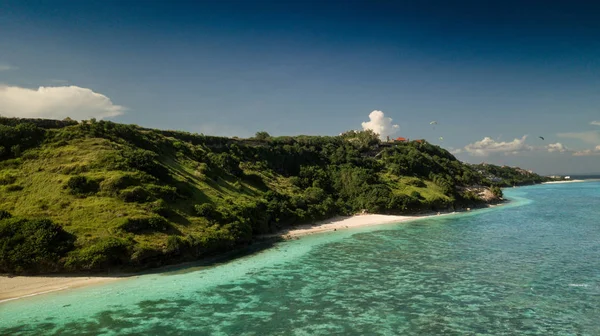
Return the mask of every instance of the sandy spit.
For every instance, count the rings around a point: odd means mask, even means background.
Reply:
[[[393,223],[400,223],[422,218],[449,215],[457,213],[455,212],[446,212],[442,213],[430,213],[423,215],[404,216],[394,215],[368,214],[363,214],[351,216],[340,216],[312,224],[299,225],[289,229],[286,229],[276,233],[260,236],[260,238],[281,237],[288,239],[310,234],[330,231],[334,231],[353,228]]]
[[[569,183],[586,182],[586,180],[566,180],[562,181],[556,181],[544,182],[541,184],[558,184]]]
[[[6,276],[0,276],[0,303],[6,302],[22,298],[63,290],[85,286],[104,283],[125,278],[119,277],[85,277],[53,276],[44,277],[42,276],[16,276],[12,277]]]

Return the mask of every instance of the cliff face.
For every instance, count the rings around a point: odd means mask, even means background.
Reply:
[[[28,273],[62,271],[95,271],[118,268],[139,268],[195,259],[228,250],[251,241],[254,235],[272,232],[288,226],[366,210],[370,213],[404,213],[437,210],[496,201],[484,189],[493,185],[490,180],[443,149],[424,142],[407,142],[382,147],[377,137],[367,132],[353,132],[334,137],[269,137],[267,133],[253,139],[232,139],[179,132],[146,129],[131,125],[91,121],[82,123],[41,120],[0,119],[0,247],[0,272]],[[28,237],[47,237],[42,244]],[[472,185],[481,185],[482,190],[468,189]]]
[[[480,186],[478,187],[466,188],[471,191],[475,193],[480,197],[483,202],[490,204],[495,204],[503,201],[502,197],[494,193],[489,187],[484,187]]]
[[[477,194],[486,202],[492,204],[497,203],[503,201],[503,198],[496,195],[488,188],[486,188],[481,192]]]
[[[458,187],[464,195],[471,195],[470,199],[474,201],[469,206],[474,207],[478,205],[477,203],[490,204],[492,205],[500,203],[504,201],[501,190],[497,187],[491,186],[493,187],[488,186],[478,185],[471,185],[473,186]]]

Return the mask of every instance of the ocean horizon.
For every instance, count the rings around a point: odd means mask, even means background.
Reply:
[[[511,201],[503,206],[449,216],[431,217],[403,223],[372,226],[305,236],[295,240],[281,242],[270,248],[214,266],[200,266],[134,277],[120,281],[25,298],[0,304],[0,334],[30,335],[133,334],[262,335],[374,335],[473,334],[484,335],[515,334],[538,335],[561,334],[600,335],[600,323],[597,318],[600,307],[599,215],[600,181],[580,183],[543,185],[505,189],[504,194]]]

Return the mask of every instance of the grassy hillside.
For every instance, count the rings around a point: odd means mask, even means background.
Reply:
[[[371,132],[350,132],[338,137],[271,137],[261,132],[253,139],[234,139],[151,129],[94,120],[83,122],[0,118],[0,271],[15,273],[70,271],[96,271],[120,268],[139,268],[196,259],[249,243],[256,235],[275,231],[291,225],[364,210],[375,213],[402,213],[445,209],[460,206],[473,206],[483,202],[467,185],[493,185],[486,175],[458,161],[447,151],[427,143],[382,144]],[[530,175],[530,181],[537,180],[540,176]]]

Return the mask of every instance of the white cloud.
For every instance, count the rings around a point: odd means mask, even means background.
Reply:
[[[600,126],[600,121],[592,121],[591,120],[590,125]]]
[[[596,131],[585,131],[583,132],[579,132],[561,133],[557,134],[559,137],[577,139],[590,144],[596,145],[600,144],[600,132]]]
[[[448,148],[450,149],[450,153],[454,155],[459,154],[461,154],[463,151],[464,150],[460,148],[456,149],[451,147],[452,148]]]
[[[6,64],[0,64],[0,71],[16,70],[19,68]]]
[[[573,153],[573,156],[592,156],[600,154],[600,152],[596,152],[592,150],[588,149],[588,150],[577,151]]]
[[[593,156],[600,155],[600,144],[593,149],[589,149],[580,151],[573,152],[573,156]]]
[[[382,111],[374,110],[369,115],[370,121],[366,122],[362,122],[363,130],[371,130],[380,135],[380,139],[384,140],[388,136],[396,133],[399,129],[399,125],[392,124],[392,118],[386,117]]]
[[[510,142],[499,142],[489,137],[485,137],[484,139],[468,145],[464,148],[468,153],[474,156],[487,156],[494,153],[513,154],[517,154],[524,151],[529,151],[533,149],[533,148],[525,143],[527,136],[524,136],[520,139],[516,138]]]
[[[90,89],[74,86],[40,87],[37,90],[13,86],[4,86],[0,85],[0,114],[7,117],[40,118],[62,119],[68,117],[78,120],[94,118],[100,119],[104,118],[117,116],[123,114],[126,109],[124,106],[116,105],[106,96],[95,92]]]
[[[558,152],[562,153],[570,150],[562,144],[560,143],[553,143],[555,144],[550,144],[546,146],[546,148],[548,151],[549,152]]]

